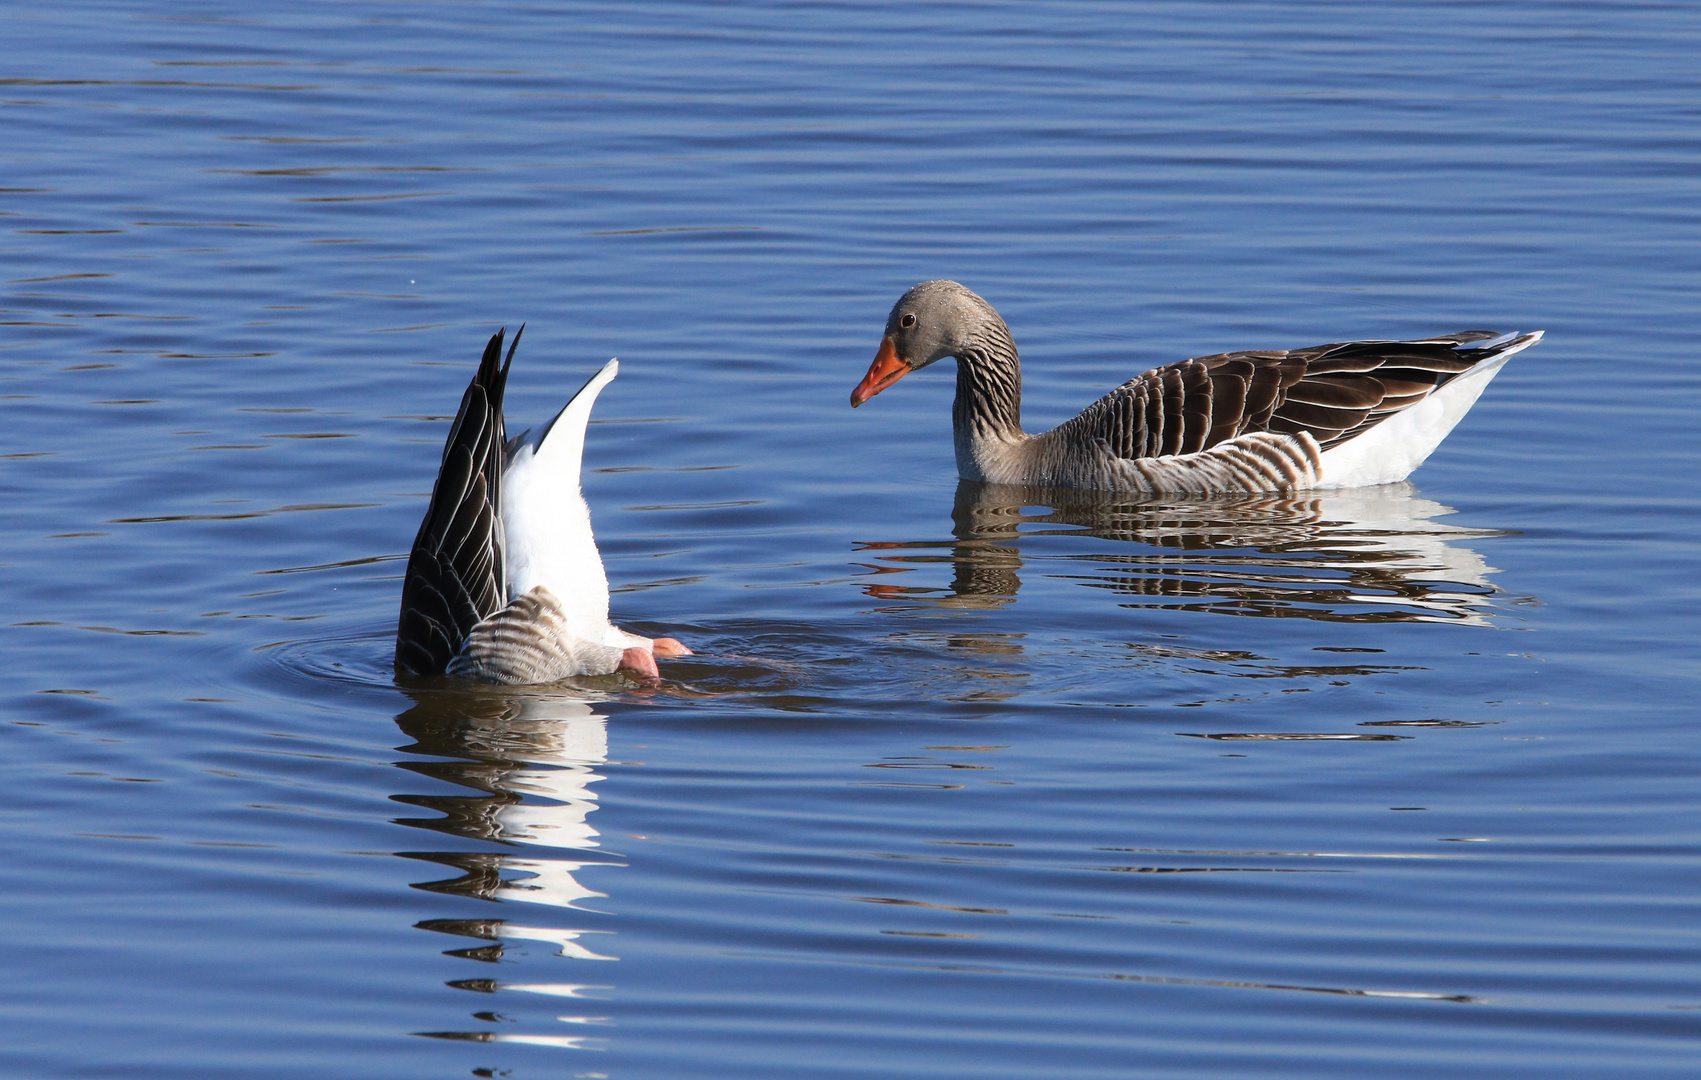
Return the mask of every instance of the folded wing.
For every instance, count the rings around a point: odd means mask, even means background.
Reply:
[[[1468,331],[1419,341],[1365,341],[1324,345],[1305,349],[1233,352],[1193,359],[1154,369],[1125,383],[1046,436],[1076,445],[1094,443],[1120,459],[1141,459],[1198,452],[1251,433],[1310,434],[1322,450],[1349,441],[1426,398],[1455,377],[1527,340],[1507,341],[1488,331]],[[1489,347],[1470,347],[1487,340]]]
[[[502,404],[508,369],[521,336],[518,332],[504,359],[502,350],[504,331],[498,331],[490,340],[449,433],[431,499],[411,551],[403,585],[395,661],[398,670],[417,675],[443,674],[478,623],[500,610],[507,601],[502,518],[500,513],[505,434]]]

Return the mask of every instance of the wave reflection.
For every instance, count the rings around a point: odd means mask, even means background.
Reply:
[[[885,581],[864,585],[865,594],[877,599],[956,608],[996,608],[1015,601],[1025,564],[1037,563],[1041,574],[1116,594],[1122,606],[1345,622],[1459,622],[1484,626],[1495,609],[1494,568],[1464,542],[1508,533],[1449,525],[1435,520],[1456,511],[1417,495],[1409,483],[1331,493],[1224,499],[1165,497],[960,482],[953,506],[953,540],[861,543],[858,552],[878,553],[869,569],[883,575],[919,571],[931,564],[950,564],[952,581],[944,588]],[[1113,542],[1086,552],[1059,548],[1049,537],[1084,537]]]
[[[606,718],[592,708],[600,699],[567,693],[482,689],[409,693],[416,703],[395,721],[414,742],[402,750],[431,759],[402,762],[399,767],[473,793],[395,794],[394,801],[438,812],[439,817],[398,819],[397,823],[491,845],[498,849],[406,852],[397,854],[451,869],[457,876],[414,884],[420,890],[476,900],[536,904],[562,912],[595,912],[585,902],[608,895],[584,885],[577,876],[586,868],[625,866],[603,851],[599,832],[587,820],[597,806],[594,784],[606,778],[594,769],[608,761]],[[478,944],[444,951],[446,955],[477,963],[516,963],[516,942],[543,943],[551,965],[559,961],[611,961],[612,932],[545,917],[520,918],[438,918],[416,923],[419,929],[473,940]],[[504,996],[504,1012],[483,1009],[470,1015],[486,1028],[418,1033],[427,1037],[479,1042],[518,1042],[575,1049],[603,1049],[606,1039],[512,1029],[531,1020],[523,1001],[550,988],[572,987],[572,996],[602,997],[610,987],[557,980],[564,970],[551,967],[535,981],[503,982],[487,978],[454,979],[446,984],[457,990]],[[602,1024],[608,1017],[555,1015],[550,1009],[538,1018],[543,1024]]]

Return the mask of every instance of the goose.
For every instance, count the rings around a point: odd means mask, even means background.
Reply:
[[[524,325],[503,358],[504,329],[490,339],[448,435],[431,498],[412,547],[402,589],[395,658],[397,671],[416,676],[445,674],[504,684],[532,684],[625,671],[648,681],[659,677],[655,658],[689,654],[674,638],[646,639],[609,624],[609,589],[579,482],[586,427],[595,398],[618,373],[618,361],[611,360],[540,430],[506,438],[503,401],[506,380]]]
[[[1510,357],[1541,340],[1542,331],[1506,334],[1466,331],[1410,341],[1356,341],[1296,349],[1228,352],[1174,363],[1139,374],[1051,431],[1029,436],[1020,427],[1021,379],[1017,349],[1008,327],[989,303],[956,281],[938,280],[915,284],[892,307],[877,356],[849,399],[854,409],[910,373],[950,356],[958,361],[953,427],[958,473],[964,479],[993,483],[1098,489],[1155,494],[1261,493],[1368,486],[1402,481],[1430,455]]]

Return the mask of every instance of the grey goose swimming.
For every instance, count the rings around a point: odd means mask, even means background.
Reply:
[[[1021,428],[1021,375],[1017,349],[1009,329],[989,303],[954,280],[923,282],[906,291],[891,310],[876,358],[850,398],[856,408],[909,373],[951,356],[958,360],[953,425],[958,472],[962,478],[997,483],[1184,494],[1249,493],[1363,486],[1403,481],[1439,445],[1510,356],[1538,342],[1543,332],[1507,334],[1471,330],[1410,341],[1355,341],[1297,349],[1230,352],[1173,363],[1138,375],[1049,432],[1030,436]]]

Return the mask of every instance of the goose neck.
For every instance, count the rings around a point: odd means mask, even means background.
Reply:
[[[1028,440],[1020,423],[1021,381],[1019,362],[1015,347],[1006,331],[966,346],[958,352],[957,392],[953,409],[953,430],[959,476],[982,481],[1000,479],[1020,462],[1019,446]]]
[[[1008,438],[1021,436],[1021,378],[1019,360],[1015,346],[1006,331],[1002,334],[990,334],[965,346],[958,352],[957,389],[953,412],[954,427],[959,434]]]

